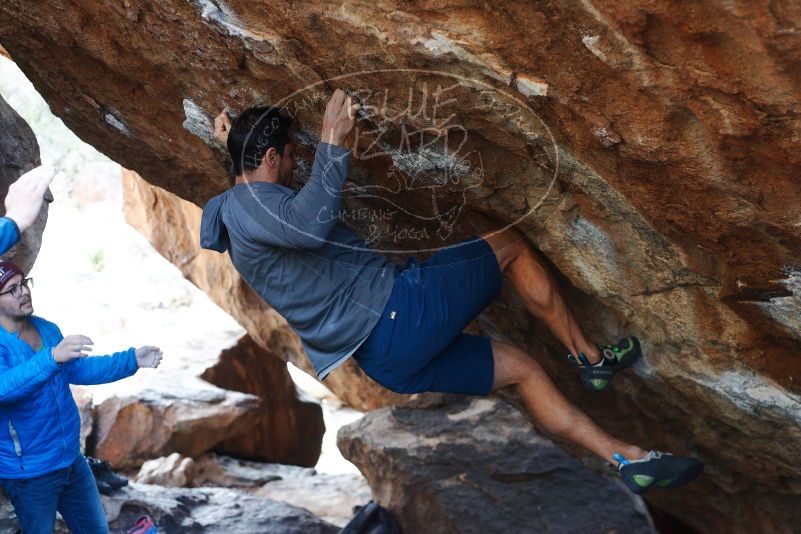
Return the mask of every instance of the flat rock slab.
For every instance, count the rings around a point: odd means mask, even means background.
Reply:
[[[264,497],[308,510],[317,516],[338,526],[343,526],[353,517],[353,508],[367,503],[372,497],[371,491],[364,477],[358,474],[319,474],[315,469],[289,465],[255,462],[211,454],[206,454],[196,459],[185,457],[174,453],[167,457],[151,460],[144,464],[135,480],[141,483],[177,487],[218,487],[235,488],[257,496]]]
[[[372,491],[363,476],[356,474],[318,474],[311,476],[292,477],[288,476],[267,483],[253,493],[257,495],[280,501],[309,510],[317,516],[338,526],[343,526],[348,523],[354,514],[353,510],[355,506],[363,506],[372,499]]]
[[[522,414],[501,400],[438,397],[433,400],[375,411],[339,431],[338,444],[344,456],[357,465],[367,478],[377,501],[391,510],[406,532],[481,534],[492,532],[545,532],[578,533],[604,532],[649,533],[656,532],[642,500],[628,491],[621,481],[594,473],[549,440],[536,433]]]

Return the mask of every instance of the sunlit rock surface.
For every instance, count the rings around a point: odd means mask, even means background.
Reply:
[[[224,487],[242,490],[255,495],[272,499],[309,510],[315,515],[338,526],[342,526],[351,520],[353,507],[366,504],[372,497],[370,489],[363,477],[356,474],[320,474],[313,469],[287,465],[253,462],[212,454],[208,454],[194,459],[174,453],[166,457],[151,460],[143,464],[135,480],[140,483],[177,487]]]
[[[598,343],[635,331],[643,341],[647,358],[609,391],[591,396],[579,391],[562,349],[523,309],[508,287],[482,320],[484,329],[539,354],[545,346],[552,354],[543,361],[571,397],[606,427],[645,446],[697,454],[708,464],[705,477],[686,490],[649,495],[649,502],[703,531],[783,529],[792,524],[801,500],[801,424],[797,357],[801,344],[797,297],[801,232],[800,140],[801,13],[796,2],[556,2],[476,4],[461,2],[399,4],[383,2],[308,3],[178,0],[115,3],[9,0],[0,4],[0,42],[66,123],[84,139],[151,182],[199,205],[226,187],[224,152],[210,137],[211,119],[226,104],[237,111],[259,102],[285,102],[298,118],[299,179],[306,177],[326,97],[335,85],[358,91],[369,107],[360,128],[346,218],[376,246],[405,253],[442,246],[464,235],[515,223],[550,260],[582,321]],[[233,311],[257,342],[287,359],[300,358],[296,339],[281,327],[279,340]],[[153,225],[178,227],[182,221],[158,217]],[[361,386],[349,389],[356,401],[380,397],[360,394]],[[242,310],[261,305],[237,300]],[[192,258],[173,256],[179,266]]]

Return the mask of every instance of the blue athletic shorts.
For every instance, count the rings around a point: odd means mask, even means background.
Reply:
[[[461,331],[499,295],[502,279],[501,270],[493,250],[485,240],[479,237],[471,237],[457,244],[437,252],[421,265],[411,256],[406,267],[396,272],[394,287],[382,317],[353,356],[365,373],[381,385],[397,393],[441,392],[477,395],[489,395],[494,379],[494,365],[490,339]]]

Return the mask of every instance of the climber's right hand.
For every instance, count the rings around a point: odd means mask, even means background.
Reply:
[[[356,114],[361,107],[359,103],[353,103],[353,97],[349,96],[341,89],[337,89],[332,96],[327,105],[323,119],[323,125],[321,135],[321,141],[334,145],[343,146],[346,139],[353,129],[355,124]]]

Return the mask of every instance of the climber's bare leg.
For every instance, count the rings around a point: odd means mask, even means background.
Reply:
[[[510,228],[495,234],[482,236],[490,245],[496,254],[503,276],[511,281],[530,312],[542,320],[571,354],[577,355],[583,352],[591,363],[597,363],[601,357],[597,347],[587,339],[560,292],[555,280],[519,231]]]
[[[510,386],[515,386],[520,394],[527,410],[535,421],[548,433],[575,443],[611,463],[615,464],[614,453],[619,453],[628,458],[642,458],[646,451],[612,437],[595,424],[589,417],[566,399],[557,389],[542,367],[524,351],[513,346],[493,339],[492,346],[495,372],[493,387],[493,391]]]

